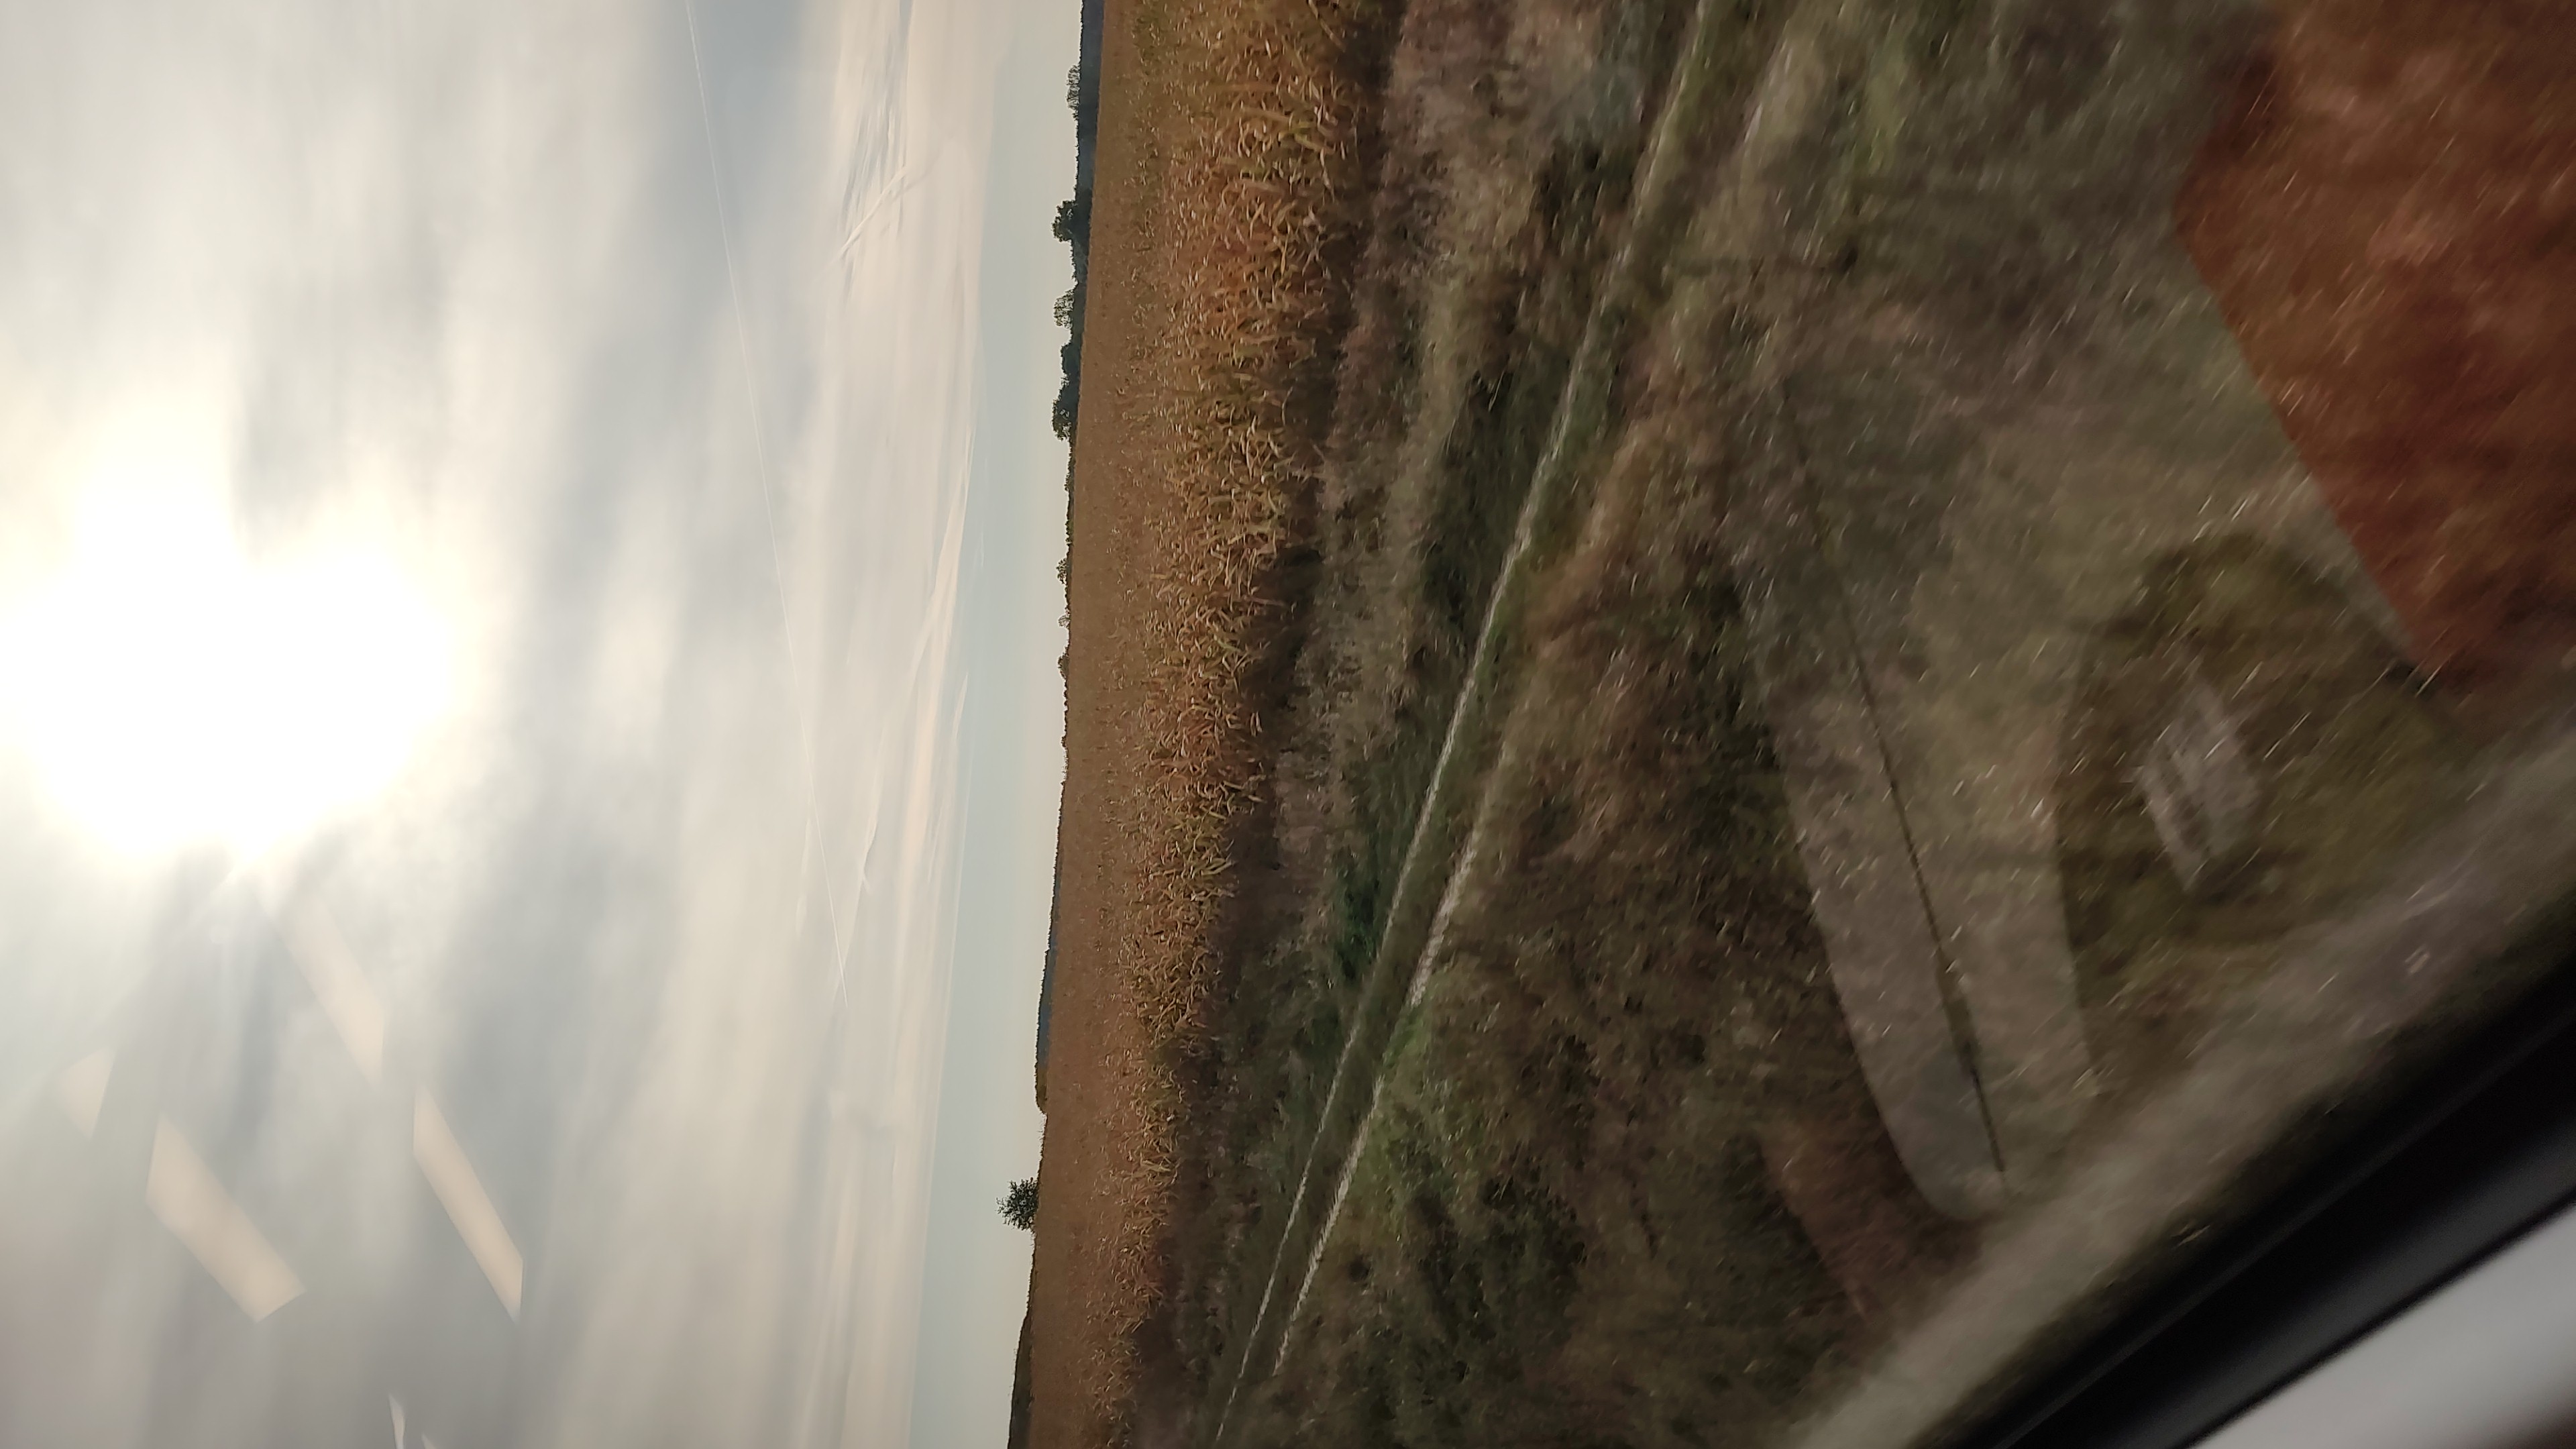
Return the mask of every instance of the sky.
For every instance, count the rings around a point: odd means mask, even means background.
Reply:
[[[1060,777],[1064,448],[1046,428],[1067,262],[1047,223],[1071,184],[1075,3],[877,0],[125,0],[85,7],[0,0],[0,1145],[0,1443],[107,1445],[348,1443],[361,1422],[408,1445],[999,1444],[1030,1252],[993,1203],[1038,1157],[1030,1057]]]

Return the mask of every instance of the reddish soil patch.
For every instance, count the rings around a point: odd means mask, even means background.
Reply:
[[[2576,293],[2576,23],[2546,0],[2274,0],[2279,23],[2177,201],[2178,230],[2324,495],[2413,635],[2420,662],[2462,690],[2508,689],[2564,667],[2576,644],[2576,316],[2565,300]]]

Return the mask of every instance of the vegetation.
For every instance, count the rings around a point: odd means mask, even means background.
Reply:
[[[1104,806],[1066,819],[1067,860],[1117,855],[1069,942],[1068,980],[1102,978],[1148,1050],[1108,1071],[1113,1150],[1060,1169],[1052,1227],[1107,1200],[1079,1288],[1068,1379],[1092,1399],[1048,1445],[1132,1441],[1276,1444],[1766,1445],[1867,1364],[1976,1246],[1977,1226],[1935,1214],[1897,1159],[1854,1055],[1799,861],[1729,547],[1730,492],[1782,470],[1953,495],[1983,436],[1956,399],[2012,409],[2004,367],[2063,361],[2070,397],[2128,395],[2129,326],[2166,277],[2120,228],[2162,209],[2067,191],[2044,204],[2100,206],[2099,248],[2036,240],[2095,234],[2006,194],[1944,234],[1936,202],[1849,178],[1917,147],[2004,148],[1963,122],[1874,131],[1874,112],[1949,54],[1961,6],[1907,7],[1805,168],[1850,190],[1800,203],[1852,211],[1793,284],[1820,294],[1811,335],[1776,341],[1789,307],[1697,205],[1738,193],[1727,153],[1775,56],[1791,5],[1609,0],[1471,0],[1142,0],[1136,12],[1151,175],[1107,206],[1157,302],[1086,453],[1086,484],[1145,500],[1074,567],[1119,614],[1076,618],[1118,657],[1075,656],[1071,694],[1098,690]],[[2177,927],[2139,820],[2061,838],[2078,948],[2156,965]],[[2386,673],[2376,654],[2304,649],[2315,688]],[[1397,885],[1426,850],[1437,886],[1417,933],[1396,912]],[[2085,688],[2157,690],[2152,648]],[[1688,136],[1660,192],[1643,189],[1653,135]],[[1323,1232],[1291,1233],[1288,1212],[1338,1178]],[[1461,698],[1492,699],[1491,730],[1456,731]],[[1573,478],[1562,508],[1523,516],[1548,477]],[[2175,608],[2172,630],[2212,642],[2211,614]],[[2141,1028],[2132,1077],[2171,1047]],[[1425,816],[1442,773],[1463,782],[1450,809]],[[1383,1065],[1335,1100],[1350,1058]]]
[[[1151,740],[1146,801],[1130,816],[1153,863],[1123,901],[1117,960],[1157,1049],[1141,1084],[1130,1184],[1142,1208],[1119,1225],[1123,1286],[1092,1300],[1095,1392],[1166,1422],[1204,1405],[1128,1401],[1143,1342],[1178,1366],[1163,1396],[1203,1393],[1242,1344],[1388,923],[1387,912],[1530,480],[1550,446],[1603,271],[1624,226],[1646,127],[1679,41],[1680,6],[1616,5],[1551,30],[1564,52],[1531,56],[1462,3],[1414,0],[1411,90],[1379,91],[1393,14],[1374,4],[1310,9],[1300,0],[1226,27],[1179,3],[1157,13],[1174,105],[1155,223],[1167,273],[1181,275],[1152,388],[1153,459],[1183,499],[1138,632],[1151,670],[1133,728]],[[1658,533],[1635,506],[1590,592],[1552,589],[1546,618],[1507,650],[1515,682],[1556,650],[1547,788],[1480,758],[1509,861],[1556,876],[1527,912],[1461,921],[1477,933],[1476,996],[1411,1037],[1329,1265],[1328,1333],[1303,1329],[1276,1388],[1246,1406],[1253,1442],[1528,1442],[1521,1413],[1563,1378],[1534,1377],[1530,1396],[1492,1393],[1511,1365],[1610,1340],[1571,1333],[1568,1320],[1615,1220],[1610,1184],[1742,1221],[1775,1253],[1738,1266],[1649,1260],[1624,1270],[1736,1271],[1737,1292],[1804,1314],[1815,1328],[1752,1381],[1773,1389],[1833,1342],[1847,1310],[1766,1185],[1754,1110],[1709,1079],[1717,1028],[1676,1028],[1763,995],[1702,968],[1657,987],[1640,975],[1672,947],[1705,964],[1729,908],[1811,1009],[1815,966],[1758,727],[1743,710],[1733,613],[1710,532]],[[1675,1105],[1618,1151],[1587,1153],[1602,1092]],[[1615,767],[1575,788],[1587,727],[1618,726]],[[1445,88],[1530,76],[1509,105],[1459,108]],[[1677,942],[1657,937],[1680,899],[1704,901]],[[1541,1418],[1573,1432],[1588,1406],[1563,1395]],[[1744,1124],[1695,1148],[1708,1110]],[[1591,854],[1581,870],[1547,856],[1572,838]],[[1568,642],[1589,598],[1608,616]],[[1588,690],[1626,702],[1606,721]]]
[[[1312,538],[1338,347],[1372,170],[1362,134],[1396,11],[1379,0],[1265,0],[1253,6],[1162,0],[1137,17],[1148,70],[1127,112],[1148,116],[1154,143],[1126,175],[1104,172],[1101,218],[1121,217],[1120,306],[1150,298],[1150,334],[1128,350],[1112,412],[1078,406],[1076,513],[1107,503],[1082,489],[1128,489],[1155,499],[1145,538],[1123,538],[1116,558],[1075,555],[1069,688],[1078,721],[1093,690],[1104,690],[1116,758],[1091,777],[1115,782],[1115,798],[1077,809],[1070,784],[1063,849],[1067,859],[1117,858],[1111,901],[1065,944],[1067,981],[1104,977],[1141,1059],[1122,1060],[1112,1101],[1068,1102],[1060,1063],[1050,1109],[1049,1180],[1095,1218],[1081,1252],[1099,1267],[1070,1292],[1084,1320],[1061,1331],[1084,1403],[1061,1411],[1095,1423],[1062,1443],[1115,1434],[1131,1408],[1140,1332],[1167,1303],[1165,1266],[1190,1098],[1230,933],[1248,903],[1236,854],[1266,810],[1273,749],[1262,720],[1275,710]],[[1061,1176],[1055,1155],[1079,1123],[1105,1120],[1116,1151]],[[1085,285],[1067,318],[1104,327],[1085,251]],[[1066,232],[1079,234],[1093,216],[1081,196],[1063,212]],[[1117,617],[1084,614],[1086,598],[1119,598]],[[1040,1312],[1047,1313],[1046,1248],[1041,1247]],[[1103,333],[1087,339],[1099,364]]]
[[[1080,58],[1067,74],[1065,101],[1074,118],[1076,134],[1076,172],[1073,196],[1059,205],[1052,234],[1071,249],[1073,286],[1055,305],[1055,321],[1069,333],[1062,351],[1062,380],[1053,410],[1052,424],[1057,437],[1072,440],[1078,423],[1083,320],[1087,296],[1092,203],[1099,108],[1101,30],[1104,18],[1100,0],[1088,0],[1084,7]]]
[[[1089,261],[1090,195],[1088,183],[1078,185],[1075,196],[1060,204],[1053,226],[1053,236],[1069,245],[1073,266],[1073,282],[1069,291],[1057,300],[1054,313],[1056,324],[1067,329],[1068,337],[1061,352],[1062,380],[1053,408],[1052,424],[1055,434],[1069,442],[1074,438],[1079,406],[1082,335]]]
[[[1076,124],[1076,171],[1074,195],[1060,204],[1052,225],[1052,235],[1069,246],[1072,266],[1072,287],[1055,305],[1054,318],[1069,334],[1060,351],[1061,383],[1053,405],[1051,423],[1055,435],[1071,444],[1078,426],[1083,328],[1089,270],[1092,193],[1099,106],[1099,52],[1103,19],[1100,0],[1091,0],[1084,6],[1081,58],[1068,72],[1065,98]],[[1067,607],[1060,623],[1070,626],[1069,596],[1072,523],[1070,507],[1067,512],[1067,550],[1056,571],[1058,584],[1067,588]],[[1070,679],[1070,647],[1059,658],[1059,676]],[[1067,484],[1069,495],[1074,464],[1068,447]],[[1040,1080],[1042,1085],[1044,1047],[1041,1027]]]
[[[1428,98],[1396,95],[1388,105],[1411,125],[1388,136],[1387,173],[1343,371],[1310,631],[1283,737],[1288,743],[1279,837],[1291,843],[1282,905],[1247,952],[1209,1039],[1207,1081],[1220,1084],[1196,1119],[1193,1147],[1208,1197],[1177,1238],[1178,1333],[1183,1360],[1212,1377],[1236,1346],[1302,1176],[1388,925],[1388,910],[1527,488],[1548,444],[1608,246],[1625,208],[1641,142],[1642,108],[1615,128],[1539,108],[1472,128],[1441,125]],[[1500,35],[1420,0],[1415,18],[1439,50],[1416,73],[1452,76],[1510,72]],[[1674,40],[1650,26],[1612,46],[1608,73],[1585,78],[1602,91],[1647,94]],[[1480,176],[1479,188],[1443,191],[1443,169]]]
[[[1035,1177],[1011,1182],[999,1205],[999,1211],[1006,1222],[1023,1231],[1034,1231],[1038,1209],[1038,1182]]]

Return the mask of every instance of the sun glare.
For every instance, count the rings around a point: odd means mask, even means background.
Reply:
[[[382,558],[350,551],[254,569],[240,555],[221,507],[186,497],[125,495],[95,499],[80,515],[68,564],[0,633],[0,680],[17,733],[54,797],[84,823],[121,849],[149,850],[214,839],[248,852],[383,788],[447,699],[447,646],[440,619],[402,575]]]

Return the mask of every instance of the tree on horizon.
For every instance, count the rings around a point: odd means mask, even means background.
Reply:
[[[1035,1177],[1012,1182],[998,1206],[1004,1220],[1020,1230],[1033,1232],[1038,1208],[1038,1183]]]

